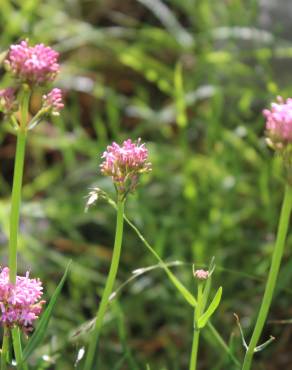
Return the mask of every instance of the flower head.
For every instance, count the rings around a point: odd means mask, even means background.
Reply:
[[[194,273],[195,278],[197,278],[199,280],[204,280],[208,279],[209,275],[209,271],[208,271],[201,269],[197,269],[199,270],[195,270]]]
[[[55,50],[42,44],[38,44],[34,46],[29,46],[27,41],[22,41],[18,44],[14,45],[10,47],[5,63],[7,68],[15,77],[28,84],[44,84],[54,80],[59,71],[58,59],[59,55]]]
[[[151,170],[151,165],[148,161],[148,151],[144,144],[141,144],[141,138],[135,143],[129,139],[125,141],[121,146],[114,142],[113,144],[107,147],[107,151],[103,153],[102,157],[104,160],[100,167],[102,174],[112,177],[112,179],[116,187],[118,192],[125,195],[129,192],[134,191],[138,182],[140,174]]]
[[[64,107],[62,92],[59,88],[53,88],[47,95],[43,95],[43,107],[47,109],[54,115],[59,115],[59,111]]]
[[[276,149],[281,149],[292,143],[292,99],[288,98],[286,101],[281,97],[277,97],[277,103],[272,103],[270,111],[267,109],[263,110],[263,115],[267,118],[266,125],[266,133],[270,144]]]
[[[15,89],[11,87],[10,87],[8,88],[7,88],[0,90],[0,111],[2,111],[6,114],[10,114],[14,111],[17,110],[17,103],[15,93]]]
[[[4,325],[11,327],[18,326],[25,330],[31,329],[32,324],[38,317],[42,309],[44,302],[40,300],[43,293],[42,282],[38,279],[29,279],[29,273],[27,272],[25,276],[17,276],[15,285],[9,281],[9,268],[5,267],[0,273],[0,322]]]

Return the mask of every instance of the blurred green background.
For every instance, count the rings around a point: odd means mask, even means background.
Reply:
[[[277,95],[292,96],[291,74],[292,58],[291,28],[292,5],[289,1],[225,0],[123,0],[62,0],[0,0],[0,48],[3,53],[11,44],[28,37],[32,43],[43,42],[60,51],[62,71],[56,84],[66,91],[66,108],[54,122],[44,122],[29,134],[24,178],[19,267],[22,272],[28,269],[43,280],[47,300],[52,293],[70,258],[74,263],[50,325],[46,342],[32,360],[32,368],[65,370],[74,368],[78,351],[83,347],[87,337],[86,324],[94,316],[109,266],[114,236],[115,211],[102,201],[85,214],[84,207],[89,189],[98,186],[113,194],[112,183],[99,174],[100,155],[109,142],[141,137],[150,150],[153,172],[145,176],[137,193],[128,199],[127,213],[166,262],[181,261],[173,271],[191,290],[195,291],[191,265],[205,266],[215,255],[217,267],[213,287],[223,286],[223,300],[214,318],[214,324],[239,358],[244,356],[233,313],[238,313],[247,339],[260,302],[273,245],[282,195],[283,181],[279,165],[264,143],[264,121],[261,112]],[[124,285],[108,312],[101,342],[101,370],[131,369],[172,370],[187,370],[192,338],[192,310],[176,291],[160,268],[154,268]],[[256,357],[255,370],[288,369],[292,362],[291,297],[292,259],[290,234],[275,299],[262,340],[272,334],[278,339]],[[0,127],[0,195],[0,229],[1,265],[7,262],[8,218],[15,146],[15,138],[4,123]],[[129,227],[125,227],[122,259],[116,288],[126,282],[136,269],[152,266],[157,263]],[[234,368],[223,355],[202,338],[199,356],[199,370],[230,370]],[[31,107],[31,113],[36,111],[40,100],[36,95]]]

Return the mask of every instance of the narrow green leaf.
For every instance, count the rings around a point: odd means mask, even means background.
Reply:
[[[207,323],[209,319],[215,311],[217,308],[221,300],[222,292],[222,287],[220,287],[217,291],[213,299],[206,312],[199,318],[198,322],[198,326],[200,329],[204,327]]]
[[[35,330],[24,349],[22,358],[22,362],[26,360],[30,356],[37,346],[41,343],[44,338],[51,317],[58,298],[60,294],[66,279],[71,262],[71,260],[67,266],[63,276],[54,293],[45,311],[41,317]]]
[[[271,336],[270,337],[270,338],[264,343],[260,345],[255,348],[254,352],[258,352],[261,351],[267,347],[271,342],[275,340],[275,337]]]

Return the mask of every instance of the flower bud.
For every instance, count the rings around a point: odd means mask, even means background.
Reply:
[[[62,92],[59,88],[53,88],[47,95],[43,95],[43,108],[47,110],[53,115],[57,116],[59,115],[59,111],[64,107]]]
[[[140,138],[136,143],[128,139],[120,146],[115,142],[111,145],[107,147],[107,151],[103,153],[102,157],[104,160],[100,167],[102,174],[111,177],[119,194],[126,196],[129,192],[133,192],[135,190],[138,183],[140,174],[151,171],[151,165],[148,161],[148,151],[145,146],[145,144],[141,144]]]
[[[209,276],[209,271],[203,270],[204,269],[199,269],[194,271],[194,277],[199,280],[207,280]]]

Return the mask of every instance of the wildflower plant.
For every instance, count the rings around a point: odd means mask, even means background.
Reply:
[[[151,165],[148,161],[148,151],[145,146],[145,144],[141,144],[141,139],[139,138],[136,143],[131,141],[131,139],[125,140],[121,146],[114,142],[113,144],[107,147],[107,150],[103,153],[102,157],[104,160],[100,166],[101,173],[106,176],[110,176],[116,189],[117,193],[120,198],[125,199],[128,194],[134,192],[138,183],[139,177],[142,173],[149,172],[151,169]]]
[[[96,364],[97,348],[99,338],[103,323],[104,316],[107,308],[116,278],[120,258],[123,234],[124,216],[124,210],[126,198],[129,194],[134,192],[138,184],[140,175],[151,170],[151,165],[148,159],[148,151],[144,144],[141,144],[141,138],[134,142],[129,138],[120,145],[114,142],[107,149],[102,156],[103,161],[100,166],[101,173],[106,176],[110,177],[116,190],[117,199],[116,204],[117,214],[115,240],[111,264],[106,283],[98,310],[92,335],[90,340],[86,358],[84,370],[92,370]],[[98,189],[89,193],[87,207],[93,204],[99,196],[109,199],[103,191]]]
[[[270,110],[266,109],[262,112],[266,119],[266,139],[268,143],[282,159],[284,170],[285,168],[285,178],[286,182],[284,196],[278,226],[277,234],[270,267],[266,283],[265,291],[250,342],[245,345],[246,351],[242,369],[249,370],[251,367],[254,355],[258,351],[266,347],[266,343],[270,343],[272,340],[271,338],[261,346],[257,345],[263,330],[271,304],[279,272],[289,226],[290,217],[292,206],[292,115],[292,99],[290,98],[285,101],[282,97],[278,97],[276,102],[272,104]]]
[[[51,48],[42,44],[30,46],[27,40],[11,46],[4,61],[4,65],[11,78],[11,86],[0,90],[0,111],[14,128],[17,138],[10,213],[9,253],[8,266],[2,269],[0,275],[0,296],[1,322],[4,328],[4,332],[1,356],[1,369],[5,370],[7,366],[9,341],[10,333],[12,333],[13,346],[17,364],[23,363],[22,368],[27,369],[22,357],[20,330],[27,332],[31,330],[33,322],[37,319],[41,311],[44,301],[40,300],[42,293],[42,285],[39,279],[30,279],[28,273],[25,277],[17,276],[17,258],[19,223],[22,182],[26,144],[28,131],[37,125],[41,120],[49,115],[58,114],[63,107],[62,92],[56,88],[50,91],[49,84],[54,81],[59,72],[58,53]],[[42,88],[45,92],[40,110],[30,119],[29,110],[31,95],[36,90]]]
[[[264,109],[263,114],[266,119],[266,140],[269,146],[273,149],[282,157],[287,179],[290,184],[292,184],[292,97],[285,100],[279,96],[277,98],[277,102],[273,102],[271,105],[271,109]]]
[[[30,279],[28,271],[25,276],[17,276],[15,285],[9,281],[9,268],[5,267],[0,273],[0,306],[1,314],[0,321],[2,324],[11,328],[18,327],[27,332],[31,331],[33,322],[38,318],[45,300],[41,300],[43,292],[42,282],[38,279]]]
[[[197,295],[196,304],[194,307],[194,315],[193,340],[190,361],[189,370],[197,370],[197,363],[198,351],[200,335],[201,330],[207,325],[210,319],[218,307],[220,303],[222,295],[222,287],[219,287],[213,299],[207,308],[207,306],[211,285],[211,277],[215,268],[214,259],[210,262],[209,270],[197,269],[197,271],[193,265],[193,274],[196,282],[197,288]]]

